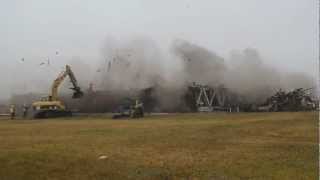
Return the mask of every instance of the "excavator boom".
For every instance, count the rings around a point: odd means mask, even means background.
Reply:
[[[52,85],[51,96],[51,100],[56,101],[54,100],[58,100],[58,89],[59,87],[66,77],[67,76],[69,76],[69,78],[73,86],[73,87],[69,89],[72,89],[74,92],[72,97],[75,98],[81,98],[83,95],[83,93],[78,85],[77,81],[69,65],[66,65],[66,69],[60,74],[59,75],[54,81]]]

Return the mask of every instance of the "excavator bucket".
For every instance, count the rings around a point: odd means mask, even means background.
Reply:
[[[76,87],[69,88],[73,90],[73,93],[72,98],[74,99],[83,97],[84,94],[81,90],[79,86],[74,86]]]
[[[74,99],[83,97],[83,95],[84,95],[82,91],[75,91],[73,94],[72,98],[74,98]]]

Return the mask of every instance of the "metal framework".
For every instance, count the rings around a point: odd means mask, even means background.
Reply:
[[[198,109],[198,111],[203,112],[211,112],[215,110],[216,109],[220,109],[220,110],[224,109],[226,98],[226,90],[224,87],[220,86],[215,88],[204,85],[194,83],[192,84],[194,85],[190,86],[196,90],[196,97],[197,97],[196,101],[196,105]]]

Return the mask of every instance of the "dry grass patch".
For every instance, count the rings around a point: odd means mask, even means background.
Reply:
[[[318,143],[317,112],[301,112],[299,113],[250,113],[230,114],[222,113],[200,114],[175,114],[159,116],[148,116],[144,119],[134,120],[111,120],[110,116],[86,117],[77,119],[71,118],[66,119],[21,121],[21,120],[12,121],[0,120],[0,179],[8,180],[13,179],[128,179],[282,179],[316,179],[318,175]],[[98,160],[100,155],[107,155],[106,159]]]

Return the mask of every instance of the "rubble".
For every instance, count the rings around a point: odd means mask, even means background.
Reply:
[[[123,105],[123,99],[139,99],[144,105],[144,109],[145,113],[180,112],[210,112],[214,111],[237,112],[268,112],[291,111],[297,111],[316,110],[319,103],[313,95],[312,89],[298,88],[291,91],[285,91],[281,89],[276,92],[265,100],[264,103],[251,102],[246,99],[246,96],[242,96],[221,84],[216,86],[212,86],[196,83],[191,83],[183,89],[168,91],[164,91],[160,85],[157,85],[146,88],[114,91],[99,90],[95,90],[92,83],[85,94],[84,98],[77,100],[72,99],[66,95],[61,95],[61,98],[72,111],[83,113],[96,113],[117,112],[120,105]],[[19,95],[15,95],[10,99],[10,103],[17,105],[18,109],[17,113],[21,115],[22,114],[21,110],[23,104],[30,104],[33,100],[41,98],[41,94],[34,94]],[[170,105],[162,104],[161,98],[169,98],[171,103]]]
[[[244,97],[232,91],[223,85],[219,85],[214,87],[197,83],[192,83],[185,89],[184,93],[177,93],[178,98],[172,99],[172,101],[182,101],[180,102],[172,102],[173,106],[167,106],[160,103],[159,98],[164,98],[167,96],[173,96],[169,93],[176,93],[170,91],[166,92],[162,91],[161,87],[153,86],[148,88],[117,91],[118,92],[110,91],[93,90],[92,83],[82,99],[76,100],[72,99],[67,96],[62,95],[61,98],[73,111],[84,113],[94,113],[117,112],[120,105],[123,105],[124,99],[139,99],[144,105],[144,111],[147,113],[156,112],[160,113],[165,112],[210,112],[214,111],[237,112],[268,112],[291,111],[298,111],[315,110],[319,103],[314,97],[312,97],[311,89],[298,88],[291,91],[285,91],[281,89],[265,100],[263,104],[258,104],[247,101],[246,97]],[[11,102],[18,105],[24,103],[29,104],[33,99],[37,99],[38,94],[28,94],[24,95],[16,95],[11,98]],[[18,114],[21,114],[20,109],[20,105],[18,109]]]
[[[272,111],[276,112],[281,111],[295,111],[312,110],[316,109],[316,100],[313,100],[309,92],[312,88],[306,89],[302,88],[298,88],[288,92],[281,90],[281,89],[267,99],[265,103],[257,108],[257,111]]]

